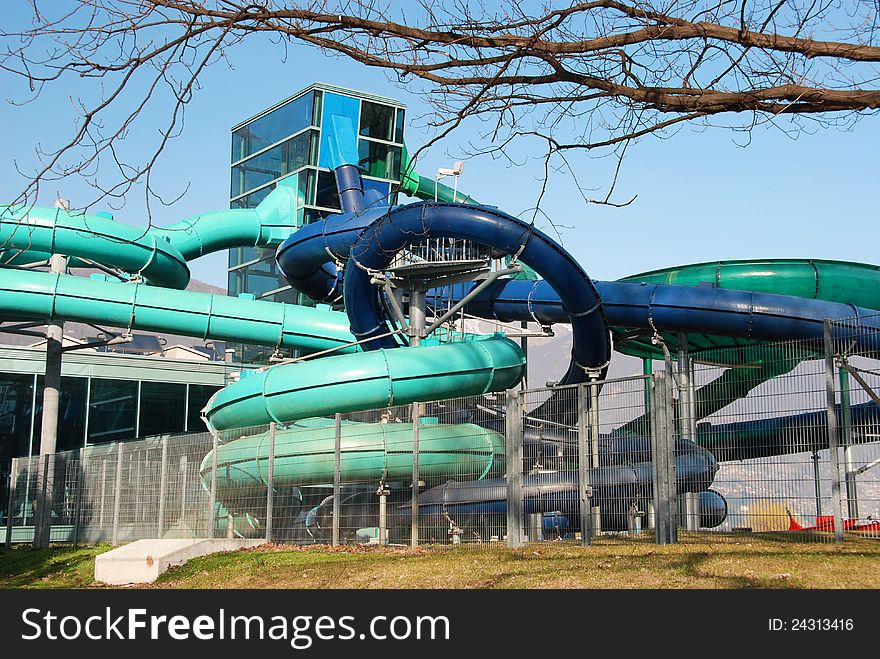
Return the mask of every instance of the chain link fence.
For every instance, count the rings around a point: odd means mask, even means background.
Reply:
[[[29,542],[33,537],[38,498],[51,498],[52,541],[81,543],[122,542],[155,537],[248,537],[288,543],[445,544],[484,546],[492,543],[569,542],[585,544],[625,537],[672,543],[682,534],[712,533],[716,539],[747,533],[771,533],[787,539],[840,540],[849,536],[880,537],[880,399],[880,340],[856,320],[827,323],[825,341],[794,341],[667,356],[662,369],[648,375],[397,406],[299,422],[91,446],[53,456],[15,459],[7,485],[4,518],[7,542]]]

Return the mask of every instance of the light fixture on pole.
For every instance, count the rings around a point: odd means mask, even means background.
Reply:
[[[439,168],[435,180],[435,201],[438,201],[438,189],[440,179],[450,176],[454,177],[453,196],[453,203],[456,203],[457,193],[458,178],[463,173],[464,161],[455,161],[453,168]]]

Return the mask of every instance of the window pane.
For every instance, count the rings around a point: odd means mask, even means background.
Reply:
[[[184,431],[185,420],[186,384],[155,382],[141,382],[141,391],[140,419],[139,432],[140,436],[147,436]]]
[[[135,427],[138,381],[109,380],[93,378],[92,383],[89,410],[88,443],[98,443],[128,439],[135,437]]]
[[[399,180],[400,174],[401,148],[380,143],[372,142],[365,140],[359,140],[359,167],[363,173],[373,177]]]
[[[232,176],[231,196],[234,197],[259,186],[264,185],[301,167],[308,164],[312,149],[311,145],[313,132],[309,131],[257,155],[233,167]]]
[[[405,111],[402,109],[398,109],[396,113],[396,118],[395,141],[402,144],[403,143]]]
[[[377,181],[369,179],[363,179],[362,183],[365,192],[368,190],[374,190],[379,193],[382,201],[380,203],[385,204],[389,204],[390,183],[388,182]]]
[[[250,194],[243,196],[230,203],[230,208],[255,208],[275,187],[274,185],[270,185]]]
[[[360,135],[385,140],[391,141],[394,131],[395,109],[389,106],[363,101],[361,106],[360,127]]]
[[[323,107],[323,127],[321,132],[320,159],[319,163],[321,167],[332,168],[338,165],[336,155],[338,155],[338,148],[331,148],[331,137],[338,137],[334,131],[334,126],[349,128],[352,137],[356,137],[359,105],[358,99],[333,93],[325,93]],[[350,148],[354,145],[336,145]]]
[[[313,99],[311,93],[296,99],[234,132],[232,139],[232,162],[238,161],[312,124]]]
[[[321,171],[318,175],[316,198],[315,205],[335,209],[341,209],[335,177],[333,173]]]
[[[71,377],[62,377],[59,399],[59,407],[58,424],[56,440],[56,451],[61,451],[80,448],[84,445],[86,391],[88,386],[87,378]],[[34,455],[38,454],[40,449],[40,436],[42,428],[42,417],[43,397],[45,376],[38,376],[37,383],[37,404],[35,410],[33,450]]]
[[[202,410],[205,406],[212,395],[223,387],[207,385],[190,384],[188,393],[189,399],[188,404],[187,427],[187,432],[201,432],[207,429],[200,415]]]
[[[0,374],[0,470],[6,473],[13,457],[27,456],[29,448],[31,427],[31,415],[33,388],[33,375],[27,374]],[[0,500],[0,508],[4,504]]]

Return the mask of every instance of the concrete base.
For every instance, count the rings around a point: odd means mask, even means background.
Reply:
[[[180,565],[193,558],[219,552],[232,551],[264,544],[266,540],[258,539],[142,539],[114,549],[96,557],[95,566],[95,581],[115,585],[153,582],[170,567]]]

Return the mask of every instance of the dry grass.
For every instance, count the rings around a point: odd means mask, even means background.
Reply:
[[[791,536],[740,535],[713,542],[705,537],[685,537],[678,546],[658,546],[642,540],[605,541],[587,549],[555,542],[512,551],[503,547],[402,549],[309,547],[301,548],[274,545],[196,559],[163,575],[153,588],[595,588],[880,588],[880,573],[876,569],[880,555],[880,542],[851,538],[843,545],[790,542]],[[46,550],[18,549],[0,554],[0,584],[9,587],[95,587],[90,574],[96,549],[58,549]]]

